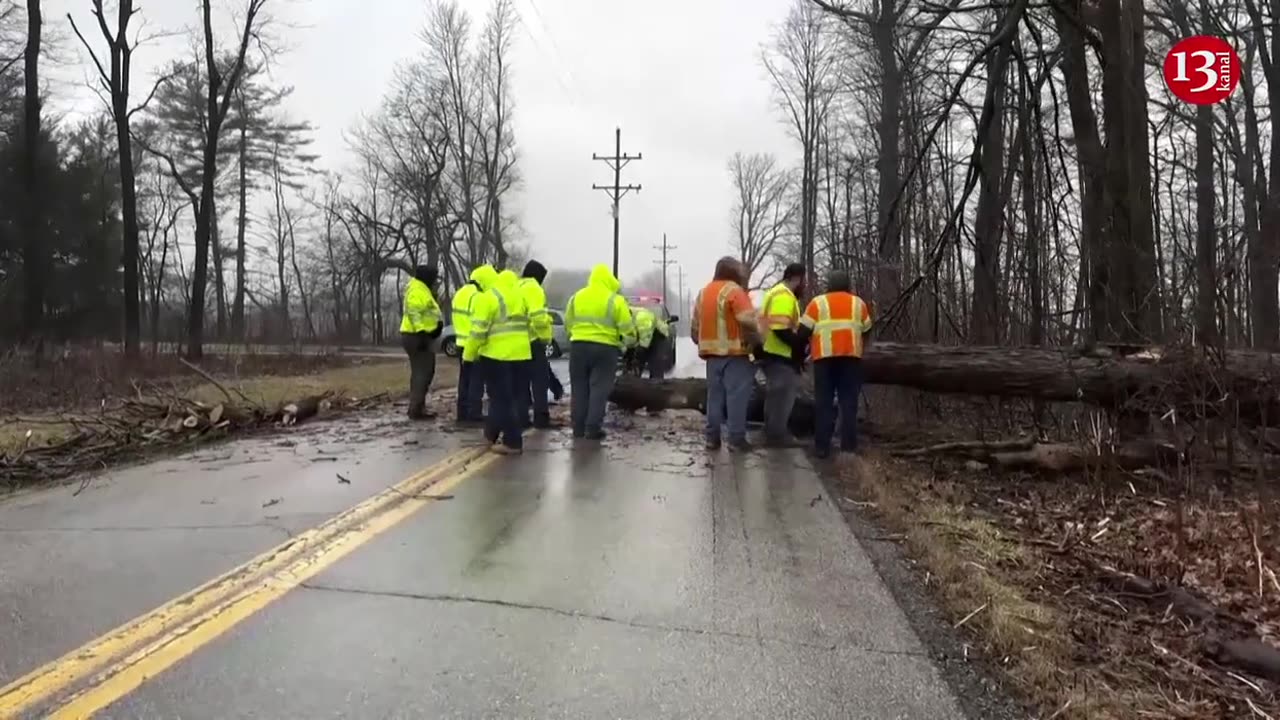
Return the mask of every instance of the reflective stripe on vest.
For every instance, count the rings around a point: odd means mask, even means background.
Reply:
[[[818,312],[818,319],[813,325],[813,333],[811,341],[811,357],[816,360],[831,357],[861,357],[863,352],[862,332],[865,324],[860,319],[863,313],[863,301],[856,296],[849,295],[849,308],[838,308],[840,315],[834,318],[829,295],[823,295],[814,299]]]
[[[729,298],[738,287],[735,283],[725,282],[719,289],[715,302],[715,337],[705,337],[706,324],[700,326],[698,345],[700,355],[724,356],[745,354],[745,347],[742,342],[740,328],[738,338],[730,337],[729,309]],[[702,296],[700,292],[699,299],[699,313],[703,313]],[[706,318],[700,315],[700,323],[706,323]]]
[[[768,291],[763,300],[762,312],[759,325],[764,340],[763,347],[765,352],[778,356],[790,358],[792,354],[792,349],[772,332],[776,330],[795,330],[799,320],[799,309],[798,302],[790,288],[782,284],[778,284]],[[790,301],[790,313],[777,313],[772,310],[778,297],[788,297]]]
[[[614,330],[618,330],[616,319],[613,311],[614,303],[618,296],[616,292],[609,295],[605,307],[606,316],[589,316],[579,315],[574,311],[576,294],[570,299],[565,315],[571,316],[573,322],[567,327],[571,333],[573,326],[586,323],[601,325]]]
[[[473,312],[473,305],[478,292],[472,292],[468,297],[466,307],[461,309],[456,307],[452,308],[452,323],[454,327],[455,335],[455,342],[464,342],[471,337],[471,327],[470,322]],[[458,318],[466,318],[468,322],[466,330],[459,330]]]
[[[505,300],[497,290],[493,289],[489,291],[499,302],[499,312],[497,321],[490,326],[487,336],[491,339],[495,337],[510,334],[528,334],[528,317],[522,313],[508,315],[507,306]]]
[[[539,340],[538,331],[535,326],[543,325],[543,321],[546,320],[546,326],[550,326],[549,310],[546,306],[544,294],[542,299],[543,307],[535,309],[529,309],[529,327],[528,334],[531,341]],[[522,278],[516,287],[528,304],[527,291],[531,283],[535,288],[542,289],[536,278]],[[546,330],[544,325],[544,334]],[[548,341],[552,338],[548,337]]]

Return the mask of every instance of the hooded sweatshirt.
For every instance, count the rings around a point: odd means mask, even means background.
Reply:
[[[529,314],[530,328],[530,341],[549,343],[553,340],[552,319],[547,310],[546,294],[542,284],[547,274],[547,269],[536,260],[531,260],[525,266],[522,278],[519,282],[519,288]]]
[[[480,287],[476,276],[485,274],[484,267],[493,270],[492,266],[486,265],[475,268],[467,281],[453,296],[451,304],[451,320],[455,334],[455,342],[459,348],[465,348],[466,344],[470,337],[475,297],[480,293]]]
[[[636,331],[630,309],[626,300],[618,294],[620,283],[606,264],[598,264],[592,269],[587,285],[572,296],[567,304],[565,318],[571,342],[591,342],[620,348],[634,346],[637,341]]]
[[[518,361],[532,359],[527,338],[527,315],[522,298],[516,287],[518,279],[513,271],[506,270],[499,274],[491,265],[478,267],[471,277],[481,288],[473,302],[471,338],[464,350],[463,361],[474,361],[480,357],[503,361]]]

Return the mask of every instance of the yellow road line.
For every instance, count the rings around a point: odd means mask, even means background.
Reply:
[[[77,693],[47,717],[56,720],[87,718],[135,690],[147,681],[210,642],[367,542],[431,503],[431,498],[445,493],[498,459],[496,454],[479,459],[434,485],[431,492],[407,497],[399,504],[370,518],[361,526],[346,529],[316,551],[265,577],[237,596],[210,609],[136,651],[96,676],[89,687]]]
[[[308,531],[302,533],[246,563],[163,605],[125,624],[0,688],[0,718],[14,717],[68,689],[131,649],[170,630],[199,613],[225,600],[261,578],[278,570],[314,548],[325,543],[395,503],[417,494],[451,471],[462,468],[485,453],[486,447],[471,447],[455,453]]]

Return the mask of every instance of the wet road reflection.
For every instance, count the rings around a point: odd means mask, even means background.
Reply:
[[[211,646],[111,708],[116,716],[189,716],[193,701],[233,696],[262,716],[463,717],[847,717],[912,718],[960,718],[954,701],[801,452],[710,457],[694,446],[663,440],[668,418],[637,418],[626,440],[575,444],[563,432],[531,434],[524,456],[503,462],[453,490],[454,495],[375,540]]]

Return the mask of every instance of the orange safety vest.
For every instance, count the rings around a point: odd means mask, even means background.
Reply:
[[[732,281],[712,281],[701,290],[695,303],[698,322],[698,345],[700,357],[717,356],[744,356],[749,352],[743,339],[742,330],[738,319],[731,310],[730,299],[735,291],[744,292],[738,284]]]
[[[863,357],[863,334],[871,327],[871,318],[868,306],[860,297],[847,292],[832,292],[815,297],[807,306],[801,325],[813,331],[810,341],[810,357],[814,360],[832,357]]]

